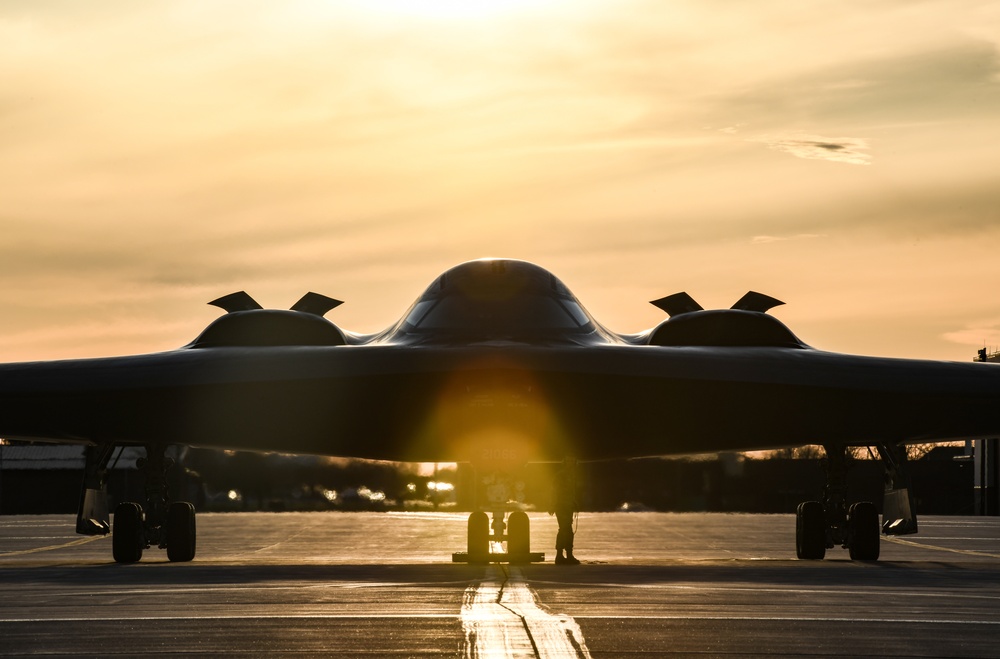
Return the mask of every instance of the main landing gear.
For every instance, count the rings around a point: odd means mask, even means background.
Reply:
[[[880,534],[878,514],[874,504],[870,502],[858,502],[851,505],[845,516],[840,516],[835,509],[831,516],[822,502],[808,501],[799,505],[796,518],[796,551],[798,559],[824,559],[826,550],[838,544],[848,549],[852,560],[873,561],[878,559],[880,551]]]
[[[167,558],[173,562],[187,562],[194,558],[196,550],[196,527],[194,506],[187,502],[170,502],[168,493],[166,473],[173,461],[165,457],[166,445],[146,445],[146,457],[136,461],[144,484],[145,506],[135,502],[123,502],[116,507],[113,528],[109,522],[106,485],[108,464],[114,449],[113,445],[103,444],[88,449],[83,492],[77,522],[77,533],[89,535],[105,535],[110,531],[112,535],[112,554],[117,563],[133,563],[141,560],[143,551],[154,545],[167,551]]]
[[[852,560],[875,561],[880,555],[880,533],[896,535],[917,533],[916,517],[912,512],[912,500],[904,445],[885,444],[875,446],[885,469],[885,494],[883,500],[884,522],[880,528],[878,512],[874,503],[865,501],[847,505],[846,492],[846,476],[849,458],[846,446],[824,445],[827,456],[827,474],[823,501],[807,501],[799,505],[796,514],[796,552],[798,558],[818,560],[825,557],[826,550],[838,545],[848,549]]]
[[[144,550],[154,545],[167,550],[167,558],[173,562],[187,562],[194,558],[196,550],[196,532],[195,511],[193,505],[187,502],[170,502],[165,473],[174,462],[164,456],[166,446],[155,446],[147,445],[146,458],[137,460],[137,466],[143,477],[146,503],[145,509],[137,502],[122,502],[116,508],[112,533],[113,555],[116,562],[123,563],[139,562]]]
[[[817,560],[824,558],[827,549],[839,545],[848,549],[852,560],[874,561],[878,559],[880,548],[880,530],[877,510],[872,502],[858,502],[847,507],[846,490],[846,475],[848,467],[847,447],[826,445],[825,449],[827,457],[827,475],[823,501],[807,501],[798,506],[796,517],[796,552],[798,558]]]

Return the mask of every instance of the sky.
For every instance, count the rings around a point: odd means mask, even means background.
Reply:
[[[772,312],[810,346],[846,353],[968,361],[982,347],[1000,345],[1000,2],[639,0],[357,0],[74,2],[6,0],[0,14],[0,362],[156,352],[185,345],[221,312],[205,302],[244,289],[267,307],[287,308],[309,290],[347,301],[327,316],[346,330],[372,332],[392,324],[436,275],[461,261],[490,256],[529,259],[555,272],[603,324],[620,333],[646,330],[664,317],[647,302],[684,289],[707,308],[728,307],[751,288],[787,302]]]

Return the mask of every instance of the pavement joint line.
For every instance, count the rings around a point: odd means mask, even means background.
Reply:
[[[497,594],[496,603],[518,618],[519,618],[529,641],[536,659],[540,659],[540,657],[537,644],[533,636],[529,625],[525,617],[512,609],[503,603],[504,590],[510,580],[511,570],[506,565],[500,564],[500,568],[504,577]]]
[[[14,618],[0,618],[0,625],[16,623],[82,622],[116,622],[163,621],[232,620],[283,620],[321,619],[326,620],[351,619],[459,619],[461,614],[449,613],[419,613],[403,614],[381,613],[333,614],[304,613],[298,614],[223,615],[171,616],[143,616],[127,617],[123,616],[107,617],[96,616],[80,617]]]
[[[690,616],[680,615],[644,615],[631,613],[627,615],[579,615],[574,618],[592,620],[613,620],[617,619],[640,620],[646,619],[653,620],[717,621],[739,621],[788,622],[840,622],[886,624],[910,624],[975,625],[1000,626],[1000,620],[958,620],[894,618],[852,617],[817,617],[795,616],[738,616],[722,615],[716,616],[694,615]]]
[[[102,617],[97,616],[54,618],[10,618],[0,619],[0,624],[71,622],[187,621],[200,620],[280,620],[321,619],[326,620],[349,619],[459,619],[462,614],[428,613],[400,614],[324,614],[304,613],[298,614],[229,615]],[[574,619],[601,620],[627,619],[632,620],[745,621],[829,622],[852,622],[882,624],[923,624],[1000,626],[1000,620],[933,620],[902,618],[841,617],[777,616],[736,616],[724,615],[716,616],[694,615],[638,615],[631,613],[627,615],[611,615],[589,614],[574,616]]]
[[[873,594],[867,590],[857,590],[822,588],[766,588],[747,586],[725,586],[685,585],[664,583],[660,584],[625,584],[591,583],[587,586],[599,587],[660,590],[673,590],[699,592],[759,592],[795,594],[850,595],[865,596],[869,597]],[[994,595],[974,595],[934,592],[917,592],[906,590],[907,597],[919,597],[982,600],[998,600],[1000,596]],[[888,597],[898,595],[898,590],[886,591]],[[558,582],[546,582],[546,585],[563,585]]]
[[[336,589],[348,590],[352,589],[375,588],[395,589],[408,587],[412,585],[405,582],[386,582],[382,583],[356,582],[340,582],[305,585],[298,583],[292,583],[285,585],[266,586],[256,585],[232,585],[210,584],[206,586],[174,588],[170,590],[170,595],[213,592],[280,591],[327,590]],[[151,588],[130,588],[116,591],[116,595],[123,596],[147,595],[151,594],[162,595],[162,590]],[[92,597],[92,593],[88,591],[60,591],[59,597]],[[446,585],[467,582],[437,582]]]

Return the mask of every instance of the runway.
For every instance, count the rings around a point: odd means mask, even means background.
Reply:
[[[170,564],[162,550],[147,549],[141,564],[114,565],[110,539],[75,536],[70,516],[0,517],[0,655],[93,656],[179,655],[232,656],[288,654],[345,657],[550,657],[769,656],[1000,657],[1000,518],[922,517],[920,534],[883,542],[878,563],[850,562],[844,549],[830,550],[825,561],[798,561],[794,555],[794,516],[782,515],[617,513],[580,515],[576,550],[585,563],[578,567],[539,564],[516,566],[451,564],[451,553],[465,547],[465,514],[434,513],[236,513],[198,515],[198,555],[193,563]],[[551,556],[556,527],[553,517],[532,513],[532,549]]]

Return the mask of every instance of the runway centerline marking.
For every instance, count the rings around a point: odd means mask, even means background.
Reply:
[[[461,614],[464,637],[463,656],[468,659],[535,658],[540,659],[573,657],[580,659],[591,659],[579,627],[571,616],[551,614],[540,608],[518,569],[511,566],[505,575],[496,565],[489,567],[485,579],[468,587],[464,593]]]

